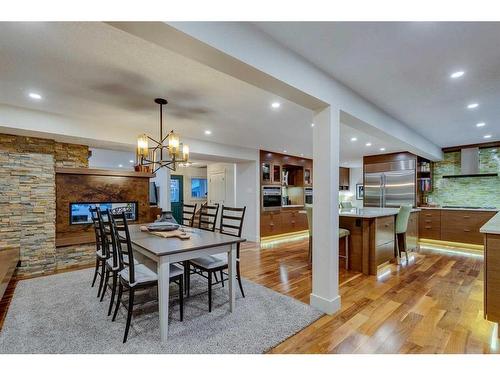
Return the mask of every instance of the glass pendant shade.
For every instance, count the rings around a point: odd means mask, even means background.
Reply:
[[[185,163],[186,162],[189,160],[189,146],[187,145],[183,145],[182,152],[182,159]]]
[[[169,155],[173,157],[177,155],[179,151],[180,142],[179,137],[178,135],[172,132],[168,137],[168,141]]]
[[[141,156],[145,158],[148,157],[149,150],[148,139],[147,134],[143,134],[138,137],[137,142],[137,152],[138,156]]]

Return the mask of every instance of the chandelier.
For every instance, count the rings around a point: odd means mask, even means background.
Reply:
[[[139,170],[144,171],[151,171],[155,174],[160,168],[165,167],[175,172],[177,164],[183,163],[187,163],[189,159],[189,146],[181,143],[178,135],[172,130],[163,137],[163,106],[168,103],[166,99],[161,98],[156,98],[154,102],[160,105],[159,139],[157,140],[145,134],[140,135],[137,140],[137,157]],[[152,144],[150,147],[150,141]]]

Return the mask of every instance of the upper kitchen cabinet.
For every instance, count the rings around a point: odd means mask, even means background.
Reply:
[[[272,179],[271,170],[272,163],[265,161],[261,163],[261,183],[264,184],[270,184],[272,183]]]
[[[339,170],[339,190],[349,190],[349,188],[350,182],[349,184],[350,176],[350,172],[349,168],[340,167]]]

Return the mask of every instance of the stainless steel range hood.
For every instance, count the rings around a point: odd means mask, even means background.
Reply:
[[[491,177],[498,176],[498,173],[480,173],[479,166],[480,166],[479,151],[479,147],[470,147],[461,149],[461,169],[460,174],[456,175],[446,175],[442,178],[453,178],[476,177]]]

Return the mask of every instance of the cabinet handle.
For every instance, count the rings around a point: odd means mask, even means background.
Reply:
[[[429,220],[425,220],[426,223],[431,223],[433,221]]]
[[[470,218],[471,217],[467,215],[465,216],[462,217],[466,219]]]
[[[274,223],[270,223],[270,226],[273,227],[274,225]]]
[[[430,226],[425,226],[425,229],[432,229],[432,227]]]
[[[464,232],[471,232],[471,230],[469,229],[464,229]]]
[[[425,214],[425,216],[429,216],[428,217],[432,216],[432,214]]]
[[[293,224],[295,224],[295,221],[293,220],[290,222]]]

